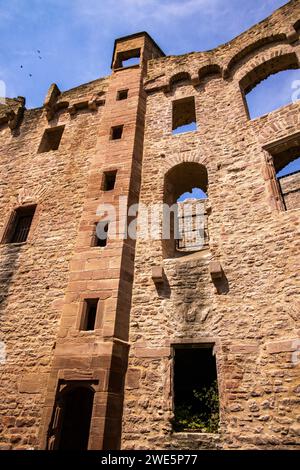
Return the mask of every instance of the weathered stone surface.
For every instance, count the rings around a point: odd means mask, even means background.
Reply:
[[[0,376],[1,450],[45,448],[57,393],[68,383],[88,383],[94,392],[94,406],[90,432],[89,448],[158,449],[290,449],[299,447],[300,400],[299,395],[299,219],[298,176],[287,177],[280,182],[287,204],[284,210],[271,159],[274,148],[286,149],[290,142],[299,140],[300,106],[298,101],[250,121],[243,94],[262,79],[262,73],[296,66],[300,59],[299,28],[300,2],[293,0],[268,18],[230,42],[211,51],[166,57],[147,34],[142,33],[115,41],[112,75],[63,92],[52,84],[42,108],[26,110],[23,98],[12,99],[0,106],[0,138],[1,152],[0,175],[0,228],[2,241],[14,209],[23,205],[36,204],[37,208],[27,243],[0,245],[0,295],[1,339],[5,346],[5,358],[1,349]],[[100,220],[96,210],[102,202],[117,206],[119,196],[128,197],[128,204],[139,202],[149,204],[165,202],[165,177],[177,164],[199,164],[207,173],[206,225],[207,233],[205,249],[167,258],[161,239],[115,240],[109,237],[106,248],[93,246],[95,224]],[[173,405],[173,344],[213,343],[218,372],[221,418],[219,434],[176,433],[172,431]],[[194,97],[197,127],[195,132],[172,135],[172,101]],[[48,152],[37,152],[45,129],[65,125],[59,148]],[[80,328],[85,299],[96,299],[100,301],[94,330],[84,332]],[[120,61],[131,50],[141,51],[141,66],[120,68]],[[103,190],[103,172],[116,171],[116,186],[110,191]],[[212,280],[209,265],[217,260],[223,268],[222,276]],[[122,125],[122,139],[110,140],[111,127]],[[164,283],[153,283],[153,267],[159,270]],[[116,100],[118,90],[128,90],[128,99]],[[197,373],[198,365],[191,364],[191,373]]]
[[[45,386],[45,380],[46,376],[41,374],[25,374],[21,379],[19,385],[19,392],[22,393],[41,393],[43,389]]]

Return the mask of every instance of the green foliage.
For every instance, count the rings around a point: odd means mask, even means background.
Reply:
[[[175,431],[183,431],[187,430],[205,432],[210,433],[214,433],[218,432],[219,416],[219,403],[217,382],[216,380],[208,387],[204,387],[200,390],[193,390],[193,403],[184,403],[176,407],[173,425]]]

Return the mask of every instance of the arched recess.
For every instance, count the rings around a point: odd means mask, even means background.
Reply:
[[[70,384],[64,387],[57,395],[50,426],[48,432],[47,449],[52,450],[87,450],[88,446],[93,405],[95,391],[92,386],[82,383],[76,384]]]
[[[177,73],[170,78],[169,82],[169,86],[170,90],[173,86],[180,84],[187,84],[191,82],[191,77],[189,73],[187,72],[182,71],[182,72]]]
[[[207,196],[208,186],[208,174],[205,166],[195,162],[183,162],[174,166],[165,174],[164,183],[164,198],[163,227],[162,234],[163,254],[164,258],[170,258],[182,256],[206,248],[208,243],[207,215],[208,199],[188,199],[182,202],[178,202],[178,198],[183,194],[187,192],[192,192],[194,188],[201,189]]]
[[[254,113],[250,113],[248,104],[247,95],[263,81],[274,75],[284,71],[294,70],[299,68],[299,62],[295,52],[292,52],[274,56],[249,70],[240,81],[240,88],[243,96],[246,109],[249,119]],[[276,108],[289,103],[292,99],[292,92],[288,97],[287,101],[282,104],[277,104],[275,100],[277,97],[275,92],[272,97],[274,100],[272,108],[270,104],[270,110],[263,112],[259,115],[267,113]],[[267,82],[263,84],[266,86]]]
[[[201,67],[198,72],[199,80],[201,81],[206,79],[217,78],[222,77],[222,72],[221,67],[217,64],[208,64],[208,65]]]

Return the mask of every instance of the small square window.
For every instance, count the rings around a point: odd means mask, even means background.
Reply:
[[[121,126],[115,126],[111,128],[111,140],[117,140],[122,138],[123,130],[123,125],[119,125]]]
[[[196,120],[195,104],[195,100],[193,96],[192,97],[184,98],[179,100],[173,101],[172,106],[172,126],[173,134],[181,133],[182,132],[193,131],[197,129]]]
[[[92,246],[97,247],[106,247],[107,243],[108,233],[109,223],[107,222],[98,222],[95,226],[93,239],[92,244]]]
[[[3,239],[3,243],[23,243],[27,240],[30,229],[36,208],[36,205],[17,208],[12,214],[6,231]]]
[[[105,191],[109,191],[113,190],[115,186],[117,170],[113,170],[115,171],[110,171],[104,172],[103,179],[102,190]]]
[[[117,93],[117,101],[124,100],[126,100],[128,97],[128,89],[124,89],[126,90],[119,90]]]
[[[95,298],[97,299],[86,299],[84,302],[83,312],[82,317],[81,325],[80,329],[83,331],[91,331],[95,329],[95,327],[97,312],[99,299]]]
[[[57,150],[59,147],[62,136],[64,129],[65,126],[58,126],[53,128],[49,128],[45,130],[38,150],[38,153],[48,152],[50,151]]]

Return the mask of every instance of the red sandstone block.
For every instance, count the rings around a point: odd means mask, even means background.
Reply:
[[[299,338],[293,338],[295,339],[284,340],[272,342],[266,344],[267,352],[271,354],[279,353],[284,352],[289,352],[296,351],[299,347],[299,342],[300,342]]]
[[[139,348],[135,347],[135,353],[136,357],[153,358],[158,358],[169,357],[170,355],[170,348],[163,347],[151,348]]]
[[[232,345],[231,347],[231,351],[232,353],[241,354],[249,354],[254,353],[258,351],[258,344],[239,344],[235,345]]]
[[[46,383],[46,376],[43,374],[37,374],[31,373],[22,376],[19,383],[18,389],[20,393],[40,393],[45,385]]]
[[[139,386],[141,375],[141,370],[136,368],[130,368],[132,369],[128,369],[126,377],[126,388],[129,389],[135,389],[139,388]]]
[[[86,289],[87,287],[87,282],[85,281],[71,281],[73,282],[69,282],[67,289],[68,292],[80,292]]]
[[[92,279],[98,280],[103,279],[118,279],[120,274],[120,271],[117,269],[101,269],[101,266],[98,266],[99,271],[98,269],[96,272],[96,270],[92,272]]]
[[[119,279],[100,279],[102,280],[94,281],[87,281],[85,288],[92,291],[97,290],[106,290],[104,289],[112,290],[117,288],[118,287]]]

